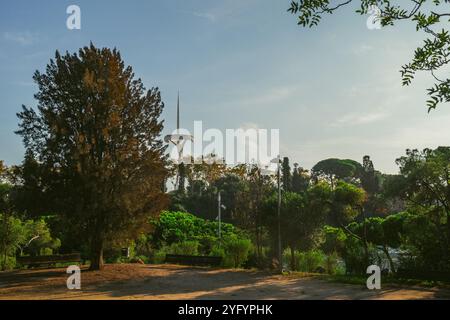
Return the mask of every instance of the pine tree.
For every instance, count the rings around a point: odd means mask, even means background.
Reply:
[[[307,174],[307,170],[304,170],[301,166],[300,168],[298,163],[295,163],[293,172],[292,177],[292,191],[296,193],[300,193],[305,192],[308,187],[309,183],[309,177]]]
[[[283,190],[287,192],[291,191],[292,182],[291,179],[291,171],[289,163],[289,159],[288,157],[284,157],[283,159],[281,171],[282,171],[282,184]]]
[[[103,251],[107,240],[130,235],[145,226],[149,216],[157,214],[165,206],[166,196],[160,189],[166,175],[164,152],[165,148],[160,138],[163,124],[159,119],[163,108],[159,90],[155,87],[147,91],[140,80],[135,78],[132,68],[125,65],[118,50],[99,49],[92,44],[73,54],[66,53],[63,57],[58,51],[47,67],[45,73],[36,71],[34,79],[39,89],[35,96],[38,102],[37,110],[23,106],[23,111],[19,113],[20,129],[17,133],[22,136],[26,148],[36,155],[42,170],[40,178],[43,186],[47,191],[48,201],[52,206],[52,211],[62,215],[67,223],[90,248],[91,269],[95,270],[103,268]]]

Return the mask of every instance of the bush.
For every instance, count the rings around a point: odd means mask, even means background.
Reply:
[[[295,257],[296,255],[296,261],[297,271],[306,272],[316,272],[319,267],[324,268],[324,262],[326,258],[325,254],[319,250],[312,250],[304,252],[296,252]]]
[[[246,262],[243,266],[245,267],[243,268],[253,268],[255,267],[261,269],[269,269],[271,264],[271,257],[270,248],[268,247],[262,247],[259,255],[255,246],[252,246],[252,250],[249,253],[248,258]]]
[[[231,268],[235,265],[234,264],[231,258],[228,256],[227,255],[223,246],[216,245],[214,246],[213,246],[210,252],[209,256],[222,257],[222,261],[221,266],[227,268]]]
[[[224,258],[226,256],[225,251],[223,247],[219,246],[216,245],[215,247],[214,245],[210,252],[209,256],[213,256],[220,257]]]
[[[199,254],[205,255],[209,255],[209,254],[216,245],[218,241],[217,237],[214,235],[202,235],[202,236],[198,238],[199,243],[199,247],[198,248]]]
[[[449,227],[443,223],[447,218],[439,211],[430,211],[425,213],[418,213],[412,214],[405,219],[403,226],[402,244],[401,248],[403,252],[400,256],[400,268],[408,270],[414,270],[443,271],[450,272],[450,261],[448,258],[449,248],[448,243],[449,239],[446,238],[446,233],[442,231]]]
[[[379,259],[378,253],[376,247],[368,243],[368,261],[366,261],[366,253],[362,241],[354,238],[349,237],[346,241],[346,245],[345,250],[342,257],[344,260],[347,274],[354,274],[365,275],[367,267],[372,264],[379,264],[378,258]]]
[[[340,274],[344,273],[343,266],[344,268],[343,262],[339,260],[339,256],[336,252],[326,255],[322,250],[310,250],[302,252],[295,251],[294,256],[294,260],[295,266],[293,271],[306,272],[310,272],[312,273],[317,272],[321,269],[328,274]],[[283,260],[285,264],[291,266],[291,253],[290,248],[283,253]]]
[[[6,262],[3,256],[1,257],[0,258],[0,266],[3,266],[3,270],[11,270],[15,268],[16,266],[16,261],[15,257],[12,257],[6,256]]]
[[[164,262],[165,253],[185,255],[194,255],[219,256],[223,258],[223,267],[240,267],[244,265],[248,258],[252,245],[246,234],[231,224],[225,223],[221,224],[222,238],[220,247],[218,236],[218,222],[205,220],[188,213],[164,211],[157,219],[150,220],[155,230],[147,238],[148,243],[151,243],[157,250],[151,259],[153,263],[159,263]]]
[[[141,233],[135,241],[135,254],[139,256],[143,256],[147,257],[147,260],[151,253],[149,241],[147,235]]]
[[[231,259],[233,267],[237,268],[242,266],[248,259],[248,255],[252,247],[251,241],[247,239],[241,239],[233,237],[227,240],[224,245],[226,254],[226,260]]]
[[[160,214],[159,218],[151,220],[151,224],[155,229],[147,238],[154,248],[161,248],[165,246],[170,246],[174,243],[180,243],[194,241],[198,242],[198,252],[203,255],[209,255],[212,248],[219,241],[218,236],[218,222],[205,220],[188,213],[182,212],[175,212],[165,211]],[[247,238],[241,231],[230,224],[226,223],[221,223],[222,238],[236,237],[239,238]]]
[[[139,256],[135,256],[129,259],[129,263],[139,263],[143,262],[145,264],[149,263],[149,258],[147,256],[141,255]]]
[[[165,262],[165,258],[167,253],[167,248],[161,248],[161,249],[154,251],[153,254],[150,259],[150,262],[154,264],[161,264]]]
[[[47,224],[43,219],[37,220],[21,220],[20,218],[0,213],[0,255],[2,256],[2,260],[0,260],[0,269],[9,269],[15,267],[15,258],[16,254],[27,255],[40,255],[51,254],[61,246],[60,240],[51,236],[50,230]],[[4,257],[6,254],[6,260]]]
[[[36,239],[27,244],[25,248],[24,247],[24,252],[33,255],[51,255],[61,247],[61,241],[57,238],[53,238],[50,230],[47,224],[44,219],[39,220],[28,220],[24,222],[25,239],[34,239],[34,237],[38,235]]]
[[[197,241],[183,241],[185,242],[174,243],[168,247],[168,253],[172,254],[185,255],[195,256],[198,255],[199,242]]]
[[[339,258],[337,253],[335,252],[328,255],[325,255],[325,258],[323,262],[324,266],[324,268],[327,274],[333,275],[341,273],[341,270],[339,270]]]

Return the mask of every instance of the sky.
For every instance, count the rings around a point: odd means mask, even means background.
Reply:
[[[192,131],[195,120],[202,120],[204,128],[232,129],[241,128],[280,129],[280,154],[308,169],[319,161],[328,158],[348,158],[362,161],[363,155],[370,155],[377,170],[389,173],[398,172],[395,159],[403,155],[407,148],[432,148],[442,145],[450,145],[450,107],[445,104],[428,114],[426,106],[426,90],[433,82],[429,74],[420,74],[410,87],[401,87],[400,67],[411,59],[415,48],[421,44],[424,35],[415,31],[415,26],[408,22],[379,30],[369,30],[366,25],[367,17],[354,14],[354,7],[348,7],[324,19],[318,27],[311,29],[298,27],[296,17],[287,12],[290,0],[131,0],[125,1],[109,0],[70,1],[54,0],[28,1],[20,0],[10,1],[0,0],[0,157],[8,166],[22,162],[24,151],[21,138],[14,134],[18,123],[16,113],[21,110],[21,105],[37,106],[33,96],[37,89],[32,80],[35,70],[43,71],[56,50],[74,52],[92,42],[99,47],[116,47],[147,88],[159,87],[165,107],[162,117],[165,121],[164,133],[169,133],[176,127],[176,92],[180,92],[182,126]],[[66,26],[68,5],[78,5],[81,9],[81,30],[69,30]]]

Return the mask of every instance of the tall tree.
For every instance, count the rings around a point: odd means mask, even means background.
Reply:
[[[298,193],[300,193],[305,192],[309,185],[309,182],[310,178],[308,174],[308,170],[306,170],[301,167],[299,167],[298,163],[294,163],[294,169],[292,175],[292,191]]]
[[[295,270],[295,250],[299,249],[304,250],[310,250],[315,244],[321,229],[329,212],[330,186],[324,183],[318,183],[310,188],[305,192],[301,194],[290,192],[283,193],[282,197],[280,222],[281,226],[281,231],[282,245],[283,249],[289,246],[291,253],[291,267]],[[264,222],[274,244],[277,237],[277,223],[278,221],[277,210],[278,200],[275,192],[263,203]]]
[[[322,179],[326,179],[330,184],[333,189],[336,185],[337,180],[344,180],[350,182],[354,181],[359,179],[362,166],[356,161],[348,159],[342,160],[343,159],[329,158],[331,159],[326,159],[319,162],[311,169],[312,177],[316,180]]]
[[[260,168],[256,165],[250,165],[246,177],[247,186],[244,199],[240,202],[244,208],[244,211],[248,211],[249,228],[254,234],[258,264],[263,262],[263,250],[264,229],[262,208],[266,197],[271,194],[274,187],[271,180],[271,177],[262,175]]]
[[[366,196],[366,194],[364,190],[353,185],[339,180],[332,194],[332,198],[330,202],[331,206],[331,212],[329,221],[331,225],[335,226],[339,226],[343,227],[354,220],[361,212]]]
[[[242,217],[238,217],[245,212],[239,212],[240,207],[242,208],[241,198],[244,198],[246,187],[244,180],[235,174],[228,173],[214,181],[211,186],[213,191],[214,203],[217,204],[217,192],[221,192],[221,202],[225,207],[222,211],[222,217],[223,221],[236,223],[236,220],[242,220],[239,222],[244,223],[246,219],[242,219]]]
[[[293,0],[288,11],[298,16],[298,25],[312,27],[319,23],[323,15],[332,13],[345,6],[355,3],[357,9],[356,12],[362,15],[379,11],[378,18],[382,26],[390,26],[402,21],[411,21],[415,24],[416,30],[423,32],[430,37],[425,39],[423,46],[416,49],[412,61],[402,66],[401,72],[403,85],[410,85],[416,73],[421,71],[430,72],[435,81],[434,85],[427,90],[430,98],[427,102],[428,111],[432,110],[440,103],[450,101],[450,80],[445,72],[446,68],[450,62],[450,37],[448,26],[445,22],[449,22],[450,13],[449,0],[413,0],[396,2],[387,0],[342,0],[338,1],[322,0],[305,0],[299,1]],[[439,32],[438,28],[442,28]]]
[[[373,162],[370,158],[371,157],[367,155],[363,157],[363,166],[361,171],[360,178],[362,188],[366,191],[367,195],[367,200],[364,205],[364,210],[365,216],[372,216],[378,213],[382,213],[384,206],[381,195],[381,173],[375,170]]]
[[[78,233],[90,247],[91,269],[103,269],[103,250],[107,241],[113,237],[126,236],[146,225],[149,216],[159,213],[165,204],[166,198],[160,187],[166,175],[164,152],[165,148],[159,138],[164,124],[159,120],[163,107],[159,91],[156,87],[146,91],[140,79],[136,79],[130,66],[126,66],[118,50],[99,49],[92,44],[73,54],[67,53],[63,57],[58,51],[47,67],[45,73],[36,71],[34,79],[39,89],[35,97],[38,101],[37,110],[23,106],[23,111],[17,114],[20,120],[18,134],[22,136],[26,148],[36,155],[43,168],[42,181],[54,211],[64,216],[71,226],[76,225]]]
[[[51,207],[45,197],[45,187],[42,182],[42,179],[44,172],[41,165],[36,160],[30,149],[26,151],[24,159],[21,165],[14,167],[11,171],[11,175],[15,181],[14,182],[15,196],[13,200],[16,211],[24,214],[28,218],[33,218],[51,213]]]
[[[426,149],[422,151],[414,150],[407,150],[406,155],[396,160],[396,162],[400,167],[400,172],[404,178],[403,193],[409,203],[426,211],[429,217],[434,216],[438,216],[437,223],[440,232],[436,234],[436,238],[442,238],[443,248],[441,256],[446,262],[448,268],[450,268],[450,147],[439,147],[434,150],[430,149]]]
[[[361,184],[363,188],[367,193],[372,194],[378,193],[380,190],[380,177],[378,173],[375,169],[373,163],[373,161],[369,158],[371,157],[367,155],[363,157],[363,166],[361,172]]]
[[[1,270],[6,270],[7,264],[8,256],[14,253],[15,244],[19,241],[17,235],[20,233],[14,232],[17,225],[17,220],[12,215],[11,201],[12,186],[8,183],[4,183],[0,179],[0,264]],[[5,174],[8,169],[2,166],[0,169],[4,171],[0,173],[1,174]]]
[[[406,155],[397,159],[396,162],[400,167],[400,172],[406,181],[403,185],[405,197],[413,203],[422,206],[434,206],[440,208],[450,216],[450,147],[439,147],[435,150],[429,149],[424,149],[423,151],[413,150],[407,150]]]
[[[282,186],[284,191],[286,192],[290,192],[292,188],[292,181],[291,170],[288,157],[284,157],[283,159],[281,171],[282,171]]]

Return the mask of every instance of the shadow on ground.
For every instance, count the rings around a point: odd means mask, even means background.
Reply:
[[[449,290],[434,288],[430,289],[424,288],[386,287],[379,291],[370,291],[363,286],[346,284],[332,283],[314,278],[291,278],[258,271],[236,270],[224,270],[166,265],[109,265],[103,272],[91,272],[83,267],[82,274],[82,291],[69,291],[66,287],[66,280],[68,276],[63,269],[14,271],[0,274],[0,299],[174,299],[178,300],[187,299],[230,299],[234,300],[251,299],[450,299]]]

